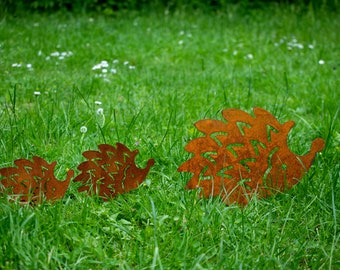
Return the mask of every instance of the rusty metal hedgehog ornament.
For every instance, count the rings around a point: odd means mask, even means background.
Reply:
[[[74,173],[73,170],[68,170],[66,180],[62,181],[57,180],[54,174],[55,167],[58,162],[53,162],[50,164],[42,158],[37,156],[33,156],[33,161],[26,159],[18,159],[14,161],[15,167],[8,167],[0,169],[0,188],[6,191],[9,197],[22,203],[39,203],[45,200],[51,200],[53,201],[62,198],[67,190]]]
[[[221,196],[227,205],[236,202],[241,205],[246,205],[255,194],[261,198],[287,190],[296,185],[310,167],[317,153],[323,150],[325,143],[323,139],[318,138],[313,141],[310,151],[304,156],[295,155],[288,147],[287,143],[288,133],[295,124],[292,120],[281,125],[272,114],[262,108],[254,108],[254,116],[238,109],[226,109],[221,112],[226,121],[215,120],[211,119],[199,120],[195,125],[200,132],[205,133],[204,137],[195,138],[186,145],[185,150],[195,155],[185,162],[178,168],[178,172],[190,172],[194,175],[185,187],[189,189],[202,188],[203,197]]]
[[[138,150],[131,151],[123,144],[117,142],[116,147],[106,144],[102,144],[98,145],[99,151],[90,150],[83,153],[83,156],[88,159],[77,167],[82,172],[74,178],[74,182],[78,182],[82,183],[78,190],[80,192],[85,191],[90,194],[95,194],[107,201],[108,199],[137,188],[145,179],[150,169],[154,164],[154,160],[149,158],[146,168],[142,169],[137,167],[135,163],[135,158],[138,153]]]

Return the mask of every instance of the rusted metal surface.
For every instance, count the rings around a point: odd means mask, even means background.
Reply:
[[[147,164],[146,168],[142,169],[138,168],[135,163],[135,158],[138,153],[138,150],[131,151],[124,145],[117,142],[116,147],[106,144],[98,145],[99,151],[84,151],[83,156],[88,159],[77,167],[82,172],[73,180],[76,182],[81,182],[82,186],[78,190],[79,192],[86,191],[90,194],[96,194],[104,199],[108,199],[137,188],[144,180],[155,160],[150,159]]]
[[[54,170],[57,163],[55,162],[50,164],[45,160],[34,155],[33,161],[26,159],[19,159],[14,161],[15,167],[9,167],[0,169],[0,173],[1,189],[8,194],[8,196],[15,200],[18,200],[23,203],[31,202],[36,203],[40,202],[45,199],[48,200],[55,200],[63,197],[68,187],[73,174],[73,170],[69,170],[65,181],[58,181],[55,177]]]
[[[305,156],[300,156],[291,152],[287,144],[288,133],[296,123],[289,121],[281,125],[274,116],[262,108],[254,108],[255,117],[243,111],[236,109],[229,109],[223,110],[222,115],[226,121],[208,119],[198,121],[194,126],[206,136],[195,138],[186,145],[185,150],[195,155],[185,162],[177,170],[181,172],[191,172],[193,176],[185,188],[189,189],[202,188],[203,197],[221,196],[226,204],[238,203],[244,206],[255,194],[260,198],[289,189],[300,180],[310,167],[317,152],[321,152],[325,144],[324,139],[318,138],[313,141],[310,151]]]

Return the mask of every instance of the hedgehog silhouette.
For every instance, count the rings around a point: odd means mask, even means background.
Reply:
[[[186,186],[187,189],[201,188],[203,197],[221,196],[226,204],[237,203],[244,205],[256,194],[260,198],[290,189],[293,185],[297,184],[310,167],[317,153],[323,149],[325,144],[323,139],[318,138],[313,141],[310,152],[303,156],[296,155],[288,148],[287,143],[288,134],[294,125],[292,120],[281,125],[273,115],[261,108],[254,108],[255,117],[239,109],[226,109],[221,112],[226,121],[208,119],[198,121],[194,126],[206,136],[195,138],[186,145],[185,150],[195,155],[185,162],[178,168],[178,172],[190,172],[194,174]]]
[[[69,185],[70,181],[74,174],[73,170],[69,170],[65,181],[61,181],[57,180],[54,174],[54,170],[57,162],[53,162],[50,164],[42,158],[37,156],[33,156],[33,161],[26,159],[19,159],[14,161],[15,167],[8,167],[0,169],[0,181],[2,185],[2,189],[8,189],[10,195],[23,203],[30,202],[35,203],[40,202],[44,199],[49,200],[56,200],[63,197]]]
[[[148,160],[146,168],[142,169],[138,168],[135,163],[135,158],[138,153],[138,150],[131,151],[124,145],[118,142],[115,147],[107,144],[102,144],[98,145],[99,151],[90,150],[83,153],[83,156],[88,159],[77,167],[82,172],[74,178],[74,182],[79,182],[83,184],[78,189],[79,192],[85,191],[91,194],[96,194],[104,199],[108,199],[137,188],[144,180],[150,169],[155,164],[153,159]]]

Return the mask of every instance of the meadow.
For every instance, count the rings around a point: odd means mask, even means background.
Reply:
[[[56,177],[63,180],[69,168],[75,169],[84,159],[82,153],[104,143],[115,145],[118,141],[140,151],[135,162],[145,168],[148,158],[155,158],[155,163],[144,182],[139,188],[107,202],[78,192],[76,184],[72,183],[64,198],[55,202],[45,202],[37,206],[21,205],[0,197],[0,269],[336,269],[340,267],[339,227],[340,211],[340,136],[339,132],[340,82],[340,17],[335,13],[285,6],[271,5],[261,10],[245,10],[233,5],[225,11],[208,12],[197,11],[119,12],[109,16],[65,13],[47,14],[28,14],[24,16],[4,16],[0,22],[0,168],[12,166],[15,159],[41,156],[50,162],[57,161]],[[272,113],[282,123],[293,119],[296,125],[289,134],[289,146],[293,152],[301,155],[309,151],[313,138],[325,138],[326,147],[315,159],[313,166],[297,185],[287,192],[259,200],[254,197],[245,208],[234,204],[227,206],[218,198],[198,198],[198,191],[183,189],[192,175],[177,172],[177,168],[191,156],[183,147],[192,139],[203,135],[194,128],[194,123],[200,119],[222,119],[221,110],[228,108],[237,108],[251,113],[254,107],[261,107]]]

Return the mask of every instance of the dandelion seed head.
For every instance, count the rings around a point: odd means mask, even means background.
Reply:
[[[81,126],[80,129],[81,134],[82,133],[86,133],[87,131],[87,127],[85,126]]]

